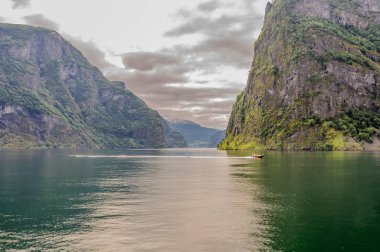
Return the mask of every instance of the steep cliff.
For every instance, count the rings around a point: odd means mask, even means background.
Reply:
[[[225,140],[218,146],[223,149],[245,149],[254,148],[279,149],[336,150],[363,149],[367,142],[372,143],[379,136],[380,118],[380,0],[276,0],[273,4],[268,3],[262,32],[255,44],[253,62],[246,89],[238,96],[232,112]]]
[[[151,109],[142,101],[124,87],[123,83],[109,82],[96,67],[92,66],[80,52],[55,32],[40,28],[18,25],[0,24],[0,147],[11,148],[45,147],[54,148],[156,148],[165,147],[167,141],[171,141],[171,136],[165,133],[160,115]]]

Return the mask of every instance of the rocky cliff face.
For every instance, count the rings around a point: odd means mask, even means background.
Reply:
[[[263,30],[255,45],[255,54],[246,89],[237,99],[232,112],[226,138],[219,148],[228,149],[241,149],[260,147],[268,149],[296,149],[323,150],[362,149],[366,142],[371,142],[379,135],[380,121],[380,1],[376,0],[278,0],[268,5]]]
[[[13,148],[37,147],[62,148],[156,148],[165,147],[167,141],[171,141],[165,132],[160,115],[146,106],[142,101],[125,88],[125,84],[108,81],[97,68],[89,64],[80,52],[55,32],[44,29],[18,25],[0,24],[0,147]]]

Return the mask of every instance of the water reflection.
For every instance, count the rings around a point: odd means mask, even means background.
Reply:
[[[264,161],[252,166],[248,165],[237,167],[238,172],[254,185],[261,187],[259,199],[270,206],[263,219],[268,227],[265,237],[272,242],[267,244],[271,250],[282,251],[336,251],[340,250],[357,251],[378,251],[380,242],[377,238],[380,234],[380,157],[378,153],[275,153],[269,153]]]
[[[230,176],[232,161],[228,160],[191,159],[186,161],[169,159],[145,159],[136,161],[144,167],[140,176],[136,177],[131,181],[128,176],[102,182],[104,187],[115,188],[115,185],[135,183],[139,189],[133,196],[127,197],[121,193],[107,193],[101,197],[103,202],[98,202],[93,221],[94,230],[83,235],[83,242],[77,244],[77,248],[91,248],[96,243],[99,250],[127,248],[132,251],[249,251],[263,243],[260,238],[256,236],[252,240],[251,231],[262,228],[260,223],[252,219],[252,202],[247,192],[253,188],[249,187],[244,189],[235,177]],[[206,155],[208,154],[194,151],[192,155]],[[164,152],[165,155],[176,155],[179,153],[173,153]],[[188,151],[179,155],[189,155]],[[126,160],[119,160],[120,165]],[[107,218],[111,212],[111,217]],[[214,150],[211,154],[215,154]]]
[[[230,175],[234,170],[233,165],[241,161],[234,159],[165,159],[143,158],[129,159],[107,158],[96,159],[76,158],[67,156],[75,153],[56,151],[43,151],[39,152],[1,152],[0,167],[0,243],[4,248],[23,249],[63,249],[87,251],[121,250],[126,251],[251,251],[263,246],[265,239],[259,235],[265,228],[260,219],[260,213],[265,207],[259,202],[252,201],[251,192],[255,189],[240,178]],[[216,156],[225,157],[225,153],[212,150],[151,150],[145,151],[111,152],[82,152],[81,155],[156,155],[171,156],[175,155]],[[252,216],[253,209],[259,209],[256,215]],[[241,162],[249,163],[252,161],[242,159]]]
[[[246,157],[250,152],[220,152],[213,150],[139,150],[133,151],[0,151],[0,248],[5,249],[90,251],[271,251],[333,251],[339,250],[364,251],[376,251],[380,244],[377,238],[380,234],[380,155],[375,153],[293,153],[267,152],[263,160],[225,157]],[[69,155],[133,155],[141,157],[129,158],[76,158]],[[172,158],[178,156],[195,156],[199,158]],[[157,155],[171,158],[152,158]]]
[[[65,155],[55,154],[49,151],[2,151],[0,161],[0,245],[6,248],[23,249],[46,249],[57,246],[63,242],[61,235],[87,229],[86,223],[90,209],[84,207],[93,200],[93,193],[99,189],[84,178],[88,177],[92,169],[91,160],[82,160],[79,164],[67,159]],[[75,166],[83,168],[78,170]]]

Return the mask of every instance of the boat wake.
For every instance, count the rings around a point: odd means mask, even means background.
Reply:
[[[123,159],[151,159],[155,158],[166,159],[170,158],[177,159],[252,159],[252,157],[248,156],[240,157],[236,157],[216,156],[168,156],[164,156],[144,155],[69,155],[70,157],[81,158],[102,158]]]

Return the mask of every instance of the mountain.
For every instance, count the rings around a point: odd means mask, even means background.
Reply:
[[[188,146],[187,140],[185,138],[182,134],[175,130],[171,128],[166,120],[162,118],[161,121],[164,128],[166,142],[165,145],[166,148],[187,148]]]
[[[211,128],[207,128],[193,122],[186,120],[167,120],[170,127],[174,130],[182,134],[188,143],[189,147],[197,148],[206,147],[216,147],[219,142],[224,139],[223,131],[216,129]]]
[[[208,147],[217,147],[219,143],[221,143],[224,139],[226,135],[226,130],[219,130],[219,131],[212,135],[211,135],[208,143]]]
[[[96,67],[92,66],[82,54],[56,32],[40,28],[21,25],[0,24],[0,147],[5,148],[154,148],[161,148],[174,143],[178,137],[165,130],[161,116],[149,107],[125,87],[124,83],[108,81]]]
[[[264,24],[261,34],[255,43],[253,63],[245,90],[238,96],[231,115],[225,140],[218,146],[222,149],[250,149],[255,148],[301,150],[362,150],[372,144],[379,151],[380,107],[380,0],[277,0],[267,5]]]

